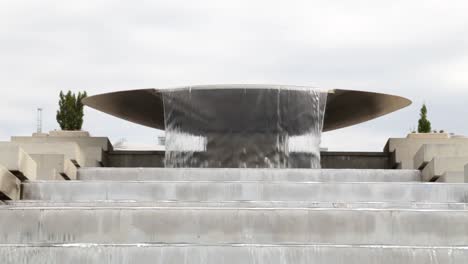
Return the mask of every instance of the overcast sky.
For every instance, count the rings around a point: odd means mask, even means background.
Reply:
[[[325,134],[322,145],[333,150],[381,150],[389,137],[401,137],[417,126],[418,112],[422,103],[427,102],[432,127],[459,134],[468,134],[468,0],[446,0],[336,1],[330,0],[316,1],[232,0],[104,1],[0,0],[0,140],[8,140],[11,135],[30,135],[36,128],[36,108],[44,107],[44,130],[58,129],[55,117],[59,90],[86,91],[90,94],[141,88],[158,88],[202,84],[225,83],[256,83],[306,85],[325,88],[353,89],[389,93],[404,96],[413,101],[413,105],[403,110],[369,122]],[[125,137],[130,144],[154,144],[159,131],[124,121],[87,108],[84,128],[96,136],[109,136],[113,142]]]

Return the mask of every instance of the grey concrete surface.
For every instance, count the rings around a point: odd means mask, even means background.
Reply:
[[[467,183],[468,183],[468,163],[466,166],[465,164],[464,171],[464,182]]]
[[[79,170],[79,177],[87,181],[31,181],[22,183],[24,200],[3,202],[0,206],[0,263],[60,264],[65,263],[251,263],[441,263],[465,264],[468,257],[468,199],[468,184],[422,183],[420,171],[376,170],[314,170],[202,169],[84,168]]]
[[[64,172],[64,168],[65,156],[62,154],[30,154],[31,158],[36,162],[37,166],[37,180],[63,180],[63,178],[60,174]]]
[[[15,200],[19,199],[20,193],[20,180],[7,169],[1,165],[0,166],[0,200],[7,199]]]
[[[468,202],[468,185],[460,184],[418,183],[361,183],[325,182],[321,183],[305,182],[222,182],[218,181],[206,182],[187,181],[183,182],[149,182],[135,181],[131,182],[99,181],[90,182],[80,181],[63,182],[59,181],[23,182],[23,189],[22,198],[28,200],[78,201],[111,200],[159,201],[163,200],[188,201],[300,201],[343,202],[404,202]]]
[[[437,179],[437,182],[448,183],[464,183],[464,172],[454,171],[456,172],[452,172],[448,171],[450,172],[445,172],[442,176]]]
[[[384,152],[395,152],[395,165],[399,165],[400,168],[405,169],[418,169],[419,163],[416,168],[414,164],[414,159],[416,154],[420,149],[424,145],[447,145],[468,146],[468,138],[464,137],[451,137],[450,135],[437,133],[438,134],[410,134],[405,138],[390,138],[386,144],[384,148]]]
[[[100,166],[103,159],[103,151],[112,151],[112,145],[107,137],[91,137],[79,135],[76,135],[75,131],[55,131],[50,133],[50,135],[44,136],[34,136],[30,137],[24,136],[16,136],[11,138],[11,141],[15,143],[24,145],[37,146],[39,147],[47,145],[59,145],[57,152],[61,149],[60,145],[63,144],[65,145],[74,144],[78,146],[79,156],[73,149],[73,152],[65,152],[78,157],[75,158],[81,166],[88,167],[96,167]],[[68,159],[73,159],[71,158],[65,157]]]
[[[35,161],[21,148],[17,144],[8,142],[0,142],[0,164],[13,173],[22,180],[35,180],[37,176],[37,165]]]
[[[373,246],[327,245],[227,245],[223,246],[217,245],[188,245],[166,244],[159,245],[149,244],[125,245],[102,245],[98,244],[58,245],[49,244],[41,245],[22,244],[24,245],[0,245],[0,262],[6,264],[107,264],[208,264],[282,264],[286,263],[305,264],[317,263],[332,264],[392,264],[401,263],[424,264],[452,264],[465,263],[468,258],[468,249],[464,247],[406,247],[379,245]]]
[[[320,170],[302,169],[197,169],[193,168],[181,169],[155,168],[83,168],[78,171],[78,180],[106,180],[123,181],[127,180],[172,181],[191,181],[195,180],[208,181],[290,181],[343,182],[421,182],[421,175],[419,171],[415,170],[368,170],[362,169],[358,170],[348,169],[324,169]]]
[[[457,171],[461,172],[464,171],[464,167],[468,162],[468,156],[460,156],[454,157],[442,156],[438,156],[440,157],[435,157],[426,165],[422,171],[422,177],[423,181],[435,181],[445,173],[449,171]]]
[[[13,144],[16,144],[21,147],[24,151],[30,155],[34,154],[37,155],[54,154],[59,155],[63,155],[65,160],[66,159],[74,160],[83,166],[85,165],[86,156],[83,151],[77,143],[73,142],[49,142],[44,138],[43,142],[39,141],[33,141],[29,142],[27,141],[23,142],[22,140],[18,141],[13,141]],[[63,168],[61,170],[63,173]]]
[[[12,201],[5,201],[5,204],[12,208],[19,207],[90,207],[98,208],[115,207],[170,207],[202,207],[225,208],[320,208],[363,209],[421,209],[444,210],[468,210],[468,203],[439,203],[405,202],[318,202],[296,201],[234,201],[212,202],[205,202],[201,201],[195,202],[167,201],[150,201],[146,202],[130,201],[115,201],[111,200],[95,201],[56,202],[52,201],[26,200],[16,200]]]
[[[459,157],[468,156],[468,144],[425,144],[421,146],[421,147],[415,155],[414,158],[414,168],[422,170],[430,161],[436,157]]]
[[[228,243],[281,244],[333,244],[337,243],[359,245],[363,244],[453,246],[466,245],[468,235],[468,211],[439,210],[327,209],[316,209],[290,208],[286,209],[230,208],[101,208],[86,207],[80,208],[42,208],[38,207],[24,208],[0,209],[0,226],[9,226],[0,233],[0,242],[12,244],[23,243],[191,243],[224,244]]]

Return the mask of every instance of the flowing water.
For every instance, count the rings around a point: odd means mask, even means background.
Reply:
[[[165,90],[163,94],[166,136],[166,149],[165,166],[173,168],[195,167],[200,168],[320,168],[320,144],[327,97],[327,93],[313,88],[291,86],[267,88],[237,86],[220,89],[216,88],[177,89]]]

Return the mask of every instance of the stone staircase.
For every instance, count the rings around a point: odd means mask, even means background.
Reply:
[[[319,170],[285,169],[149,169],[83,168],[78,173],[79,181],[39,181],[23,182],[21,201],[6,201],[0,207],[0,263],[188,263],[192,264],[249,263],[255,264],[304,263],[468,263],[468,184],[422,183],[419,171],[405,170]]]

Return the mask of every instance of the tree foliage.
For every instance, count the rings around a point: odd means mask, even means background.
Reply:
[[[56,118],[59,125],[62,130],[81,130],[83,124],[83,120],[84,114],[82,100],[87,97],[87,92],[79,92],[76,96],[76,94],[69,91],[65,94],[61,91],[59,95],[59,109],[57,112]]]
[[[429,120],[427,118],[427,108],[425,104],[424,103],[420,111],[420,118],[418,122],[418,132],[421,133],[430,133],[431,131],[431,124]]]

